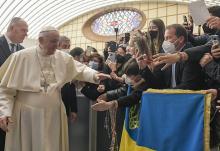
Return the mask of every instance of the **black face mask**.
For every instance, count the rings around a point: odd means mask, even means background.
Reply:
[[[117,54],[116,57],[116,61],[117,63],[121,63],[121,64],[125,62],[125,60],[126,60],[124,56]]]
[[[205,24],[204,23],[202,27],[204,32],[204,33],[208,34],[213,35],[217,32],[217,29],[212,29],[208,27],[206,23]]]
[[[153,39],[157,38],[158,32],[159,31],[149,31],[149,33],[152,39]]]
[[[124,56],[125,60],[126,61],[127,61],[133,56],[131,54],[127,54]]]

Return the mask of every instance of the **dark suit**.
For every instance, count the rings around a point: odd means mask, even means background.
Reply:
[[[10,52],[9,46],[5,37],[6,36],[1,36],[0,39],[0,66],[4,63],[7,58],[11,55],[11,50]],[[25,48],[19,44],[18,44],[16,48],[17,51]]]
[[[11,54],[11,51],[10,51],[8,43],[5,37],[6,36],[1,36],[0,39],[0,66],[2,65]],[[5,139],[5,133],[4,131],[0,129],[0,151],[4,151]],[[25,48],[19,44],[18,44],[16,48],[17,51]]]
[[[177,89],[181,89],[198,90],[203,89],[206,87],[205,82],[205,75],[200,65],[196,62],[177,62],[175,68],[175,75],[176,87],[173,87]],[[164,83],[165,84],[164,87],[167,88],[172,88],[171,82],[172,78],[172,66],[169,67],[160,73],[161,72],[158,72],[156,73],[160,75],[157,75],[158,81],[160,81],[160,83]],[[190,43],[188,43],[183,47],[182,51],[184,51],[192,46]]]
[[[74,112],[77,113],[77,102],[76,91],[75,84],[73,83],[67,83],[62,87],[61,91],[62,99],[66,109],[67,116],[69,116],[70,112]]]

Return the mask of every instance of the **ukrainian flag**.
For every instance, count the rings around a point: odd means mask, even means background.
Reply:
[[[123,133],[120,147],[120,151],[209,151],[209,131],[210,113],[210,109],[211,95],[207,95],[200,91],[176,90],[155,90],[151,89],[143,93],[141,103],[140,110],[138,110],[138,106],[126,109],[126,115]]]

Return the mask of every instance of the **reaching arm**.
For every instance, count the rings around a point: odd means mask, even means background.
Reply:
[[[74,60],[75,59],[70,59],[72,60],[68,63],[67,67],[67,71],[69,72],[67,76],[68,76],[66,83],[67,82],[75,80],[83,81],[97,84],[102,80],[109,78],[110,78],[110,75],[105,74],[97,72],[98,71],[94,70],[87,66],[79,62]]]

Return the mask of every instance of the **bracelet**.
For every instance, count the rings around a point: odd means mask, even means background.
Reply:
[[[182,53],[181,52],[177,52],[177,54],[179,57],[178,62],[181,62],[183,59]]]
[[[188,60],[187,59],[187,54],[183,52],[177,52],[177,55],[180,57],[179,62],[184,61]]]

